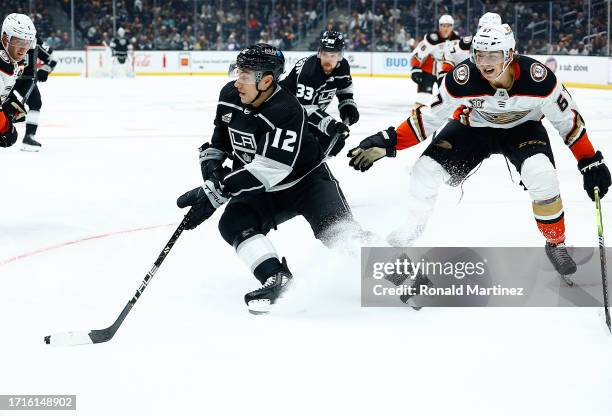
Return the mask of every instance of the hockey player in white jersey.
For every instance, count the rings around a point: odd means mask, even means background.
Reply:
[[[422,107],[413,110],[411,115],[396,128],[391,127],[363,140],[358,147],[349,152],[350,166],[363,171],[369,169],[375,161],[385,156],[395,157],[397,151],[408,148],[435,134],[432,141],[414,166],[408,191],[413,201],[404,224],[388,237],[389,243],[396,246],[409,246],[422,232],[433,209],[440,186],[445,183],[454,186],[461,184],[480,163],[494,153],[501,153],[515,166],[530,197],[537,227],[546,240],[546,253],[556,270],[564,276],[576,272],[576,265],[565,247],[564,211],[549,138],[541,121],[545,116],[558,131],[578,162],[578,168],[583,176],[584,188],[590,198],[594,200],[594,188],[598,187],[603,198],[611,184],[610,174],[600,151],[595,151],[588,137],[584,121],[571,95],[546,66],[531,58],[515,54],[515,40],[509,25],[484,26],[477,32],[472,43],[471,58],[463,62],[446,76],[438,94],[430,108]]]
[[[429,105],[431,99],[433,88],[437,78],[438,63],[443,59],[443,54],[448,44],[459,40],[459,35],[453,31],[454,23],[454,19],[449,15],[442,15],[439,20],[439,26],[438,31],[427,34],[423,40],[418,44],[411,58],[411,78],[417,85],[417,96],[415,100],[415,105]]]
[[[1,31],[0,66],[0,102],[2,111],[0,111],[0,147],[10,147],[17,141],[17,132],[13,123],[25,120],[26,111],[22,104],[12,92],[14,86],[21,73],[21,69],[18,63],[24,59],[30,49],[36,45],[36,31],[32,20],[26,15],[14,13],[9,15],[3,20]]]

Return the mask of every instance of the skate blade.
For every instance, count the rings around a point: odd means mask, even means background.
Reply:
[[[271,307],[271,303],[269,299],[261,299],[259,300],[253,300],[248,302],[247,307],[250,314],[256,315],[260,315],[269,314]]]
[[[565,275],[559,274],[559,277],[569,286],[574,286],[574,282],[571,278],[570,275]]]
[[[36,152],[40,151],[41,146],[35,146],[25,144],[23,144],[20,150],[23,151],[32,152]]]

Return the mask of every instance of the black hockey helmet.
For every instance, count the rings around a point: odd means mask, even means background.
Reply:
[[[319,46],[319,50],[325,51],[336,52],[343,52],[345,45],[345,38],[343,34],[337,31],[326,31],[320,36]]]
[[[235,66],[240,69],[246,69],[255,71],[255,80],[257,84],[266,75],[271,74],[276,83],[284,71],[285,59],[283,53],[277,48],[271,45],[263,43],[257,43],[242,50],[238,55]]]

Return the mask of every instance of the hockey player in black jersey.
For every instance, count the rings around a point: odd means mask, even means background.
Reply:
[[[24,67],[23,75],[17,80],[14,88],[22,97],[26,95],[31,86],[34,81],[34,71],[37,71],[36,82],[46,82],[50,73],[53,71],[57,63],[53,56],[53,50],[39,38],[37,38],[36,47],[30,50],[24,59],[21,63]],[[26,102],[28,110],[26,118],[26,131],[22,143],[22,150],[27,151],[39,151],[42,145],[35,138],[38,127],[38,123],[42,104],[41,94],[37,85],[35,84]],[[37,70],[37,61],[42,61],[42,66]]]
[[[127,37],[125,37],[125,31],[122,27],[117,30],[117,36],[112,39],[109,45],[112,51],[113,61],[112,74],[114,78],[120,75],[129,76],[133,76],[133,72],[131,67],[131,63],[128,57],[128,52],[131,46]]]
[[[221,90],[214,123],[215,127],[211,141],[200,148],[200,158],[204,184],[180,196],[176,202],[179,207],[193,206],[186,229],[193,229],[212,215],[217,208],[227,203],[219,222],[219,229],[223,238],[236,249],[237,254],[263,286],[245,295],[245,301],[251,313],[266,312],[286,288],[293,276],[265,234],[278,225],[298,215],[303,216],[309,223],[316,238],[329,246],[338,238],[346,240],[349,232],[357,239],[364,235],[355,221],[337,181],[330,172],[324,161],[324,150],[308,130],[306,112],[295,97],[278,85],[278,80],[284,69],[284,56],[277,48],[266,44],[256,44],[240,52],[231,71],[236,81],[228,83]],[[231,170],[222,164],[228,158],[233,161]]]
[[[333,31],[325,31],[321,37],[318,53],[298,61],[285,79],[281,81],[281,86],[297,97],[299,101],[306,109],[308,116],[308,123],[311,131],[319,140],[323,148],[327,148],[332,137],[341,132],[340,138],[330,153],[333,157],[343,148],[345,139],[348,135],[346,124],[351,125],[356,123],[359,119],[359,112],[353,97],[353,87],[349,63],[343,58],[344,42],[344,37],[341,33]],[[337,121],[326,112],[329,105],[336,95],[339,102],[338,107],[342,121]]]

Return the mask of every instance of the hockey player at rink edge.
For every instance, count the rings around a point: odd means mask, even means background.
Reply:
[[[336,156],[342,149],[349,132],[348,128],[343,122],[353,126],[359,119],[359,112],[353,97],[353,86],[349,63],[343,56],[345,41],[343,34],[335,31],[325,31],[321,36],[319,42],[319,49],[317,53],[299,60],[285,78],[280,82],[281,86],[295,96],[307,111],[310,131],[320,142],[323,148],[327,148],[335,134],[340,133],[339,139],[330,154]],[[341,121],[337,121],[330,115],[326,111],[335,96],[338,98],[338,107]]]
[[[454,186],[461,184],[480,163],[494,153],[501,153],[514,165],[531,197],[533,212],[539,230],[546,240],[545,252],[559,274],[566,275],[576,272],[576,265],[565,247],[564,211],[549,138],[541,120],[545,116],[558,131],[578,162],[578,168],[583,176],[584,188],[590,198],[594,200],[594,188],[598,187],[603,198],[611,183],[610,173],[601,152],[594,149],[588,137],[584,121],[571,95],[546,66],[534,59],[516,54],[514,34],[507,24],[485,26],[478,30],[472,42],[471,58],[463,62],[445,77],[438,94],[431,106],[417,108],[396,128],[391,127],[367,138],[349,152],[350,165],[361,171],[369,169],[374,162],[385,156],[394,157],[397,151],[411,147],[433,135],[433,139],[414,166],[408,190],[412,202],[403,225],[387,237],[392,246],[409,246],[420,236],[433,209],[440,186],[445,183]]]
[[[438,31],[427,34],[424,38],[417,46],[411,58],[411,78],[417,85],[417,95],[415,101],[416,105],[426,105],[430,104],[433,87],[436,82],[439,67],[443,58],[443,54],[448,43],[457,44],[460,39],[458,34],[453,31],[454,23],[454,19],[449,15],[444,15],[439,18],[438,27]]]
[[[32,21],[27,15],[11,13],[3,21],[1,31],[0,68],[0,102],[2,109],[0,113],[0,147],[10,147],[17,141],[18,135],[13,123],[25,121],[26,111],[24,107],[14,94],[11,94],[17,80],[21,74],[19,63],[26,57],[29,50],[36,46],[36,30]]]
[[[109,45],[111,49],[113,58],[112,73],[113,77],[125,76],[126,77],[133,77],[134,75],[131,64],[132,64],[128,58],[128,52],[132,47],[129,42],[129,40],[125,35],[125,29],[120,27],[117,31],[117,36],[112,39]]]
[[[297,99],[278,85],[279,78],[284,70],[285,59],[281,51],[267,44],[256,44],[245,49],[239,53],[235,64],[230,67],[230,73],[235,80],[225,85],[220,92],[211,142],[200,147],[200,163],[205,184],[180,196],[176,202],[179,207],[193,207],[186,228],[193,229],[212,215],[217,208],[228,203],[219,221],[219,230],[225,241],[234,247],[239,257],[262,284],[261,288],[245,294],[245,301],[251,313],[266,313],[290,284],[292,276],[285,260],[280,257],[266,234],[283,222],[301,214],[308,222],[316,238],[331,248],[336,243],[354,241],[357,249],[362,243],[361,239],[368,236],[354,220],[351,211],[338,183],[324,161],[324,150],[309,131],[306,112]],[[222,166],[226,158],[233,159],[232,169]]]

